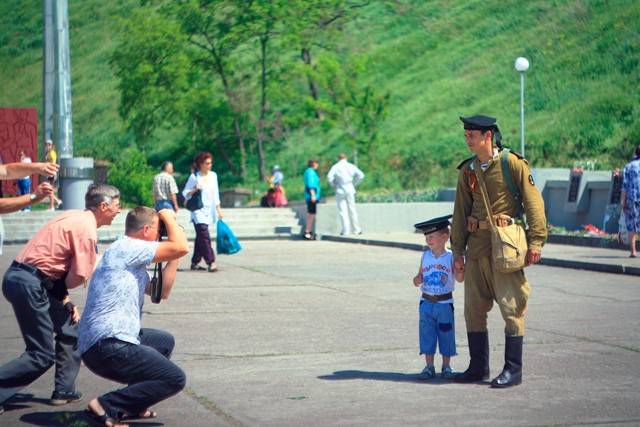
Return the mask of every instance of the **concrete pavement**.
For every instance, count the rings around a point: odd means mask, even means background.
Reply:
[[[640,426],[640,285],[636,275],[614,274],[541,265],[526,270],[532,289],[525,336],[523,385],[507,390],[491,390],[487,384],[461,385],[442,380],[422,381],[416,379],[425,362],[418,354],[417,329],[417,292],[410,282],[419,264],[419,252],[402,247],[359,245],[326,240],[242,241],[244,249],[237,254],[219,257],[219,273],[189,272],[189,257],[182,258],[179,280],[170,299],[158,305],[146,301],[142,326],[166,329],[177,337],[173,360],[187,372],[188,384],[184,392],[157,405],[158,419],[130,423],[134,426],[390,426],[426,425],[497,426]],[[119,385],[100,379],[83,366],[77,383],[86,400],[59,408],[46,405],[53,385],[53,370],[46,373],[9,404],[0,419],[0,425],[70,426],[95,425],[83,413],[87,400]],[[10,305],[1,298],[0,363],[19,355],[24,346]],[[547,258],[586,260],[635,268],[624,251],[578,253],[576,248],[547,246],[543,255]],[[458,354],[451,363],[456,371],[465,369],[469,361],[463,314],[464,284],[455,289]],[[492,376],[499,374],[503,361],[503,322],[496,307],[489,317]],[[22,246],[5,246],[0,262],[0,272],[5,270]],[[86,289],[72,290],[73,299],[83,307]],[[421,235],[408,235],[406,239],[421,245]],[[364,236],[360,238],[378,241],[379,236]]]
[[[605,247],[562,244],[560,243],[547,243],[544,247],[540,264],[544,265],[620,274],[640,276],[640,258],[629,258],[629,249],[613,249]],[[367,233],[360,235],[328,235],[320,236],[321,239],[340,242],[353,243],[417,250],[427,250],[423,236],[418,233]]]

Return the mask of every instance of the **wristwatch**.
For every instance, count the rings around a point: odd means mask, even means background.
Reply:
[[[38,196],[34,193],[31,193],[30,196],[30,201],[33,202],[37,197]]]

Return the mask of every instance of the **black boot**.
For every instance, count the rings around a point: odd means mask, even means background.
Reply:
[[[468,369],[464,372],[457,375],[454,382],[467,383],[487,380],[490,374],[489,369],[489,353],[488,332],[468,332],[469,351],[471,359]]]
[[[523,336],[506,336],[505,357],[505,364],[502,373],[491,382],[491,387],[496,388],[506,388],[521,384],[522,380],[522,354]]]

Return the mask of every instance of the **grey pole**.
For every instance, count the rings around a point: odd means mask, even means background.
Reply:
[[[53,115],[53,139],[61,159],[73,157],[72,122],[71,83],[69,32],[68,15],[68,0],[56,0],[53,9],[54,39],[54,68]]]
[[[524,72],[520,72],[520,123],[521,127],[520,131],[521,135],[521,153],[524,158],[525,154],[525,149],[524,126]]]
[[[43,52],[43,106],[44,140],[52,139],[58,153],[60,165],[59,178],[59,195],[63,202],[63,209],[85,209],[84,196],[94,177],[93,158],[73,158],[73,151],[70,50],[69,35],[68,0],[43,0],[44,27],[43,32],[44,45]]]
[[[53,98],[54,82],[55,78],[54,73],[54,43],[53,16],[53,0],[43,0],[43,7],[44,20],[43,33],[43,109],[42,107],[43,114],[42,121],[44,130],[42,133],[42,148],[46,140],[53,139]],[[54,146],[56,145],[56,141],[54,141]]]
[[[525,150],[524,127],[524,72],[528,70],[529,66],[529,62],[525,57],[520,57],[516,59],[514,66],[516,70],[520,72],[520,112],[521,134],[521,153],[524,158],[525,155]]]

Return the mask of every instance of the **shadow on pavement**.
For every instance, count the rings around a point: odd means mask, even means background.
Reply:
[[[360,379],[382,381],[404,382],[440,384],[451,383],[451,381],[438,378],[430,380],[422,380],[417,373],[412,374],[389,372],[378,372],[355,370],[345,370],[343,371],[336,371],[331,375],[318,376],[319,379],[328,380],[351,380]]]

